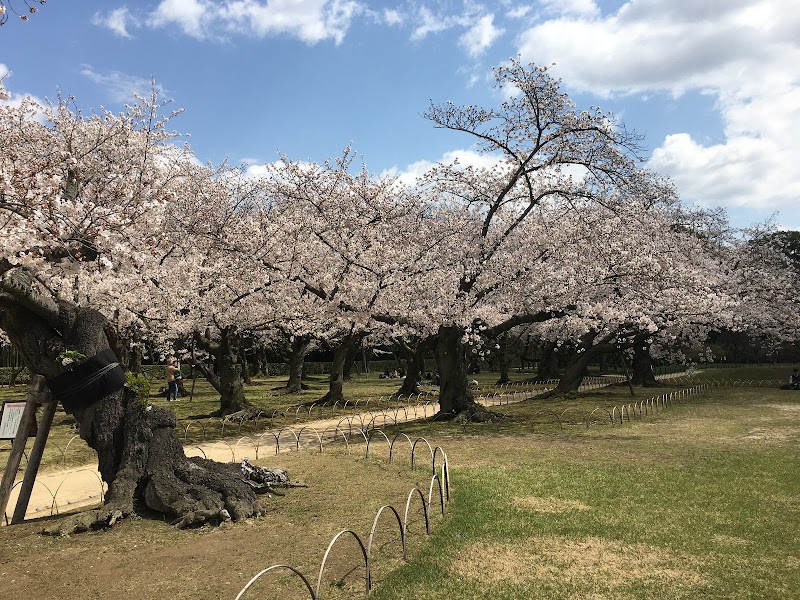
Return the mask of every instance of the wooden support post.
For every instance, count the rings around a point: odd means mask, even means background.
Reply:
[[[44,403],[44,407],[36,436],[27,465],[15,509],[12,517],[11,524],[18,524],[23,522],[26,514],[32,491],[49,434],[58,403],[46,387],[43,376],[34,376],[32,380],[28,399],[29,403],[34,402],[38,404]]]
[[[40,386],[45,386],[43,376],[33,376],[29,388],[27,401],[13,442],[4,474],[0,486],[0,516],[4,515],[6,510],[15,481],[17,472],[23,455],[28,436],[35,419],[35,415],[38,405]]]

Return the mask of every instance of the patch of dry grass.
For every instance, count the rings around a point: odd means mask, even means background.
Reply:
[[[596,537],[577,539],[555,536],[529,538],[511,543],[472,543],[463,548],[449,567],[454,575],[470,580],[483,587],[499,584],[517,585],[538,582],[545,584],[566,580],[581,579],[584,586],[613,592],[617,588],[636,582],[664,582],[672,588],[690,588],[705,583],[705,578],[698,570],[698,560],[690,555],[682,555],[666,549],[646,544],[628,544]]]
[[[549,497],[542,497],[529,496],[525,497],[515,497],[513,500],[514,507],[535,512],[556,514],[572,510],[590,510],[589,505],[577,500],[567,500]]]

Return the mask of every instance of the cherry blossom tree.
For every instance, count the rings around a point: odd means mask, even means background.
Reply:
[[[292,319],[301,321],[306,331],[294,326],[294,335],[312,335],[332,351],[333,359],[328,392],[322,401],[332,404],[343,401],[344,364],[364,337],[383,327],[401,328],[397,315],[404,316],[413,299],[408,282],[418,275],[415,254],[420,243],[419,231],[426,219],[425,205],[392,178],[374,178],[364,167],[354,173],[355,154],[348,147],[341,157],[321,164],[293,162],[286,159],[269,166],[269,198],[286,207],[282,236],[292,257],[283,276],[301,286],[300,303],[293,306]]]
[[[520,324],[540,321],[563,315],[572,305],[553,302],[553,295],[543,290],[541,277],[535,293],[525,292],[526,278],[548,269],[549,254],[557,250],[538,213],[549,204],[558,203],[566,213],[582,204],[594,202],[625,202],[633,196],[646,208],[646,200],[658,197],[663,182],[635,167],[639,137],[629,133],[612,118],[596,109],[579,111],[545,68],[524,65],[515,60],[495,69],[496,87],[508,97],[499,107],[459,106],[449,103],[431,106],[426,115],[436,127],[469,134],[475,141],[479,150],[497,159],[494,169],[463,168],[459,165],[442,165],[430,172],[424,183],[428,192],[451,207],[451,214],[461,213],[458,226],[470,243],[459,242],[458,263],[452,265],[455,279],[447,283],[449,291],[440,302],[449,308],[449,314],[440,314],[436,351],[442,383],[440,398],[442,413],[471,415],[480,412],[473,403],[466,376],[466,356],[469,331],[478,319],[494,336]],[[498,296],[527,298],[525,306],[504,306],[492,300]]]
[[[660,348],[691,344],[701,345],[710,329],[728,322],[735,303],[715,252],[708,247],[707,241],[681,226],[679,206],[668,206],[642,212],[631,203],[617,208],[609,215],[602,206],[580,216],[588,227],[581,245],[586,255],[593,257],[582,265],[585,271],[575,273],[581,281],[589,283],[576,300],[576,310],[560,322],[543,324],[539,333],[547,339],[574,342],[579,350],[561,379],[556,394],[577,390],[587,365],[602,354],[630,350],[633,358],[634,383],[654,386],[655,382],[651,367],[650,349],[654,344]]]
[[[70,111],[68,97],[51,107],[39,107],[28,99],[18,108],[0,107],[0,258],[0,327],[19,351],[30,371],[52,380],[62,373],[64,351],[92,357],[104,353],[116,336],[116,328],[147,319],[153,305],[160,304],[174,287],[169,262],[176,225],[172,207],[186,192],[185,185],[199,176],[196,167],[167,125],[170,115],[162,116],[167,108],[153,93],[118,115],[106,111],[84,115]],[[164,514],[180,525],[249,517],[261,512],[254,492],[242,479],[238,467],[185,456],[175,433],[175,417],[170,411],[144,405],[124,387],[99,398],[82,397],[68,409],[77,420],[81,437],[98,453],[99,470],[108,487],[105,507],[79,515],[55,527],[63,532],[110,524],[142,505]],[[37,111],[47,116],[45,125],[32,118]]]

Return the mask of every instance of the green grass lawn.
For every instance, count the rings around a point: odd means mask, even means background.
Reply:
[[[738,388],[715,391],[641,421],[619,425],[568,426],[564,432],[525,433],[525,403],[515,406],[505,433],[497,433],[494,425],[469,425],[467,433],[446,435],[443,425],[438,439],[449,452],[454,492],[449,519],[411,561],[391,574],[374,595],[375,599],[432,598],[800,598],[800,393],[770,389]]]

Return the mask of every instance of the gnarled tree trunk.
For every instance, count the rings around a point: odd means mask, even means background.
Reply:
[[[100,474],[108,486],[104,506],[61,520],[47,529],[48,533],[67,533],[110,525],[136,510],[149,509],[159,512],[180,526],[250,517],[261,513],[255,492],[243,481],[238,464],[224,464],[197,458],[186,458],[175,431],[175,417],[171,412],[155,407],[146,407],[125,387],[100,398],[86,398],[86,403],[70,409],[78,424],[80,436],[97,452]],[[52,379],[61,372],[57,357],[64,349],[75,350],[89,357],[110,347],[104,331],[108,322],[95,310],[75,307],[64,302],[55,302],[48,298],[36,298],[30,289],[31,296],[23,302],[0,292],[0,326],[8,335],[31,371]]]
[[[619,345],[611,342],[616,337],[614,333],[606,336],[597,341],[598,332],[589,332],[582,337],[579,349],[572,361],[566,368],[557,386],[550,395],[560,395],[578,391],[589,365],[602,354],[619,350]]]
[[[350,381],[352,378],[352,370],[356,360],[358,351],[360,347],[360,340],[354,340],[349,349],[345,357],[343,368],[343,381]]]
[[[571,392],[576,392],[579,388],[585,375],[589,364],[600,354],[609,350],[601,345],[592,346],[593,342],[597,336],[597,332],[590,332],[581,337],[581,342],[573,359],[565,369],[556,388],[552,392],[553,395],[565,394]]]
[[[422,379],[422,375],[424,371],[424,357],[427,350],[427,339],[417,343],[415,347],[403,341],[399,341],[398,345],[406,363],[406,375],[400,388],[396,393],[397,396],[409,396],[420,393],[418,382]]]
[[[240,358],[239,367],[243,383],[243,384],[248,385],[253,384],[251,370],[250,364],[246,352],[242,351]]]

